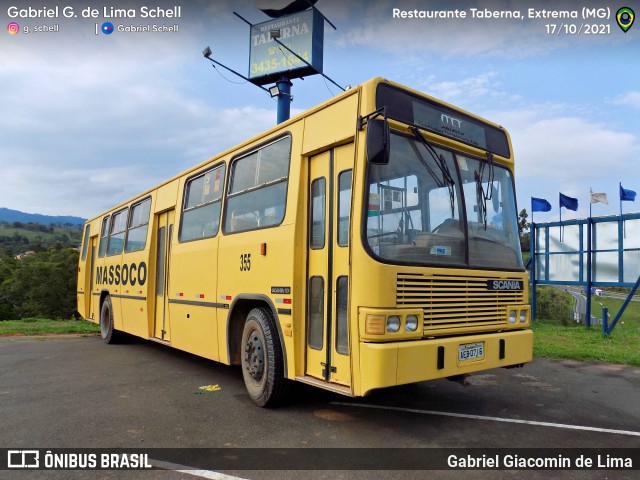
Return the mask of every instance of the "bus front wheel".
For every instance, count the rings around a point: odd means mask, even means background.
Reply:
[[[272,407],[281,403],[285,395],[286,381],[284,377],[284,366],[283,355],[273,317],[270,311],[265,308],[254,308],[249,313],[245,322],[242,337],[242,344],[241,361],[244,380],[248,392],[253,402],[262,407]]]

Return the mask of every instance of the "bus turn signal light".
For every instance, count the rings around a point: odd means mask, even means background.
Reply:
[[[382,315],[366,315],[365,322],[365,333],[371,335],[384,335],[385,331],[386,321],[386,316]]]

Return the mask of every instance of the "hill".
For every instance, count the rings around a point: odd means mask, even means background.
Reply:
[[[12,256],[29,251],[44,251],[52,248],[59,249],[70,247],[79,247],[81,242],[82,226],[78,225],[68,227],[62,226],[47,226],[35,223],[23,223],[19,222],[9,223],[4,221],[0,221],[0,256],[4,254]]]
[[[80,217],[70,216],[52,216],[39,214],[27,213],[6,208],[0,207],[0,220],[12,224],[15,222],[26,223],[33,223],[45,225],[56,224],[56,225],[77,226],[83,225],[86,220]]]

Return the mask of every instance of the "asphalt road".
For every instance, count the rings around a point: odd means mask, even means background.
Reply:
[[[579,292],[571,289],[566,289],[564,290],[574,297],[575,301],[573,313],[574,317],[573,320],[576,321],[580,320],[583,324],[586,316],[586,296]],[[595,320],[592,314],[592,322]]]
[[[255,447],[286,448],[351,447],[374,448],[458,447],[473,448],[640,448],[640,369],[626,366],[537,359],[523,369],[496,370],[471,376],[467,387],[443,379],[379,391],[360,399],[352,399],[297,384],[289,404],[274,410],[256,408],[247,396],[239,368],[221,365],[150,342],[138,341],[122,345],[106,345],[97,337],[52,337],[43,339],[0,338],[0,448],[212,448]],[[240,470],[226,473],[246,479],[326,478],[365,479],[462,478],[461,471],[280,471]],[[28,472],[0,471],[1,478],[198,479],[190,474],[169,471],[137,472]],[[549,478],[549,471],[466,471],[463,478]],[[570,471],[554,471],[552,478],[636,478],[638,471]],[[203,392],[199,386],[219,385],[218,391]]]
[[[573,312],[573,320],[576,321],[584,322],[586,315],[586,307],[587,299],[581,288],[552,285],[554,288],[565,291],[574,297],[575,301]],[[601,296],[592,295],[592,299],[597,301],[601,297],[613,298],[623,300],[627,299],[629,295],[604,291]],[[595,313],[592,309],[591,318],[591,325],[597,325],[601,324],[601,317],[600,312]],[[630,301],[638,302],[640,299],[638,296],[634,296]]]
[[[628,298],[628,294],[624,294],[604,291],[602,295],[604,297],[614,298],[618,299],[625,300]],[[634,295],[631,300],[632,301],[636,302],[640,302],[640,296],[636,295]]]

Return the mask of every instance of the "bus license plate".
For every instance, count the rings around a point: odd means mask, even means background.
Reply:
[[[470,344],[465,344],[459,345],[459,361],[462,362],[484,358],[484,342],[480,342],[476,343]]]

